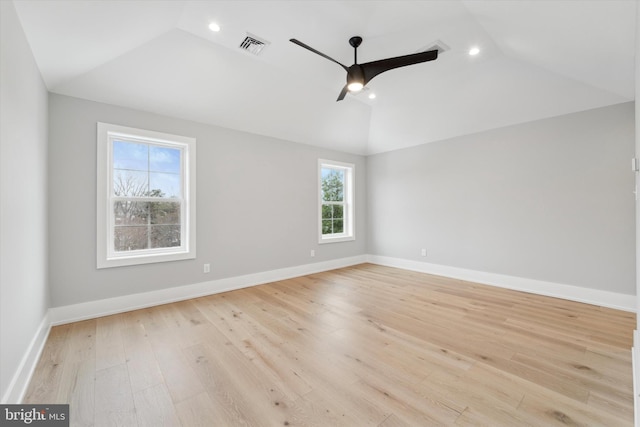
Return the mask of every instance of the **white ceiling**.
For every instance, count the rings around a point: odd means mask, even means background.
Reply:
[[[15,0],[15,6],[47,87],[53,92],[360,154],[378,153],[480,131],[633,100],[636,0],[561,0],[329,1],[177,1]],[[422,51],[439,40],[451,48],[434,61],[389,71],[370,81],[367,92],[335,102],[346,76],[343,68],[287,41],[294,37],[348,66],[353,63],[353,51],[347,40],[356,34],[365,38],[358,52],[358,63]],[[247,31],[271,43],[258,57],[238,48]],[[223,28],[216,34],[206,28],[212,20]],[[473,58],[466,52],[475,44],[482,52]],[[366,97],[372,91],[378,96],[372,101]]]

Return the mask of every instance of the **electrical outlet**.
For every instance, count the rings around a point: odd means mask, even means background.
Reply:
[[[315,250],[310,250],[310,257],[315,257]]]
[[[204,273],[210,273],[210,265],[211,264],[208,263],[204,264]]]
[[[421,248],[421,256],[426,257],[427,255],[427,251],[424,247],[422,250]]]

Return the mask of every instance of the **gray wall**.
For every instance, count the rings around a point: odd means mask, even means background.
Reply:
[[[47,92],[16,14],[13,3],[0,1],[0,130],[0,395],[3,401],[9,398],[6,394],[13,375],[18,371],[21,361],[45,316],[49,301],[47,282],[47,218],[46,214],[47,194],[46,178],[47,158]]]
[[[50,281],[53,307],[160,289],[346,257],[365,254],[365,159],[361,156],[335,152],[275,139],[54,94],[50,94],[49,111],[49,237]],[[197,138],[197,259],[139,266],[96,270],[96,125],[98,121]],[[317,158],[356,163],[356,241],[318,245],[317,240]],[[211,263],[211,273],[203,274],[203,263]],[[315,258],[310,257],[310,249],[316,250]]]
[[[627,103],[494,130],[368,157],[367,161],[368,215],[368,253],[501,274],[635,295],[635,247],[634,178],[630,165],[634,150],[634,104]],[[420,256],[420,248],[427,248],[427,258]]]

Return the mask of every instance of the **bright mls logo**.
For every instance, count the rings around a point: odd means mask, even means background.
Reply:
[[[56,404],[54,405],[0,405],[0,426],[22,426],[29,425],[43,427],[69,427],[69,404]]]

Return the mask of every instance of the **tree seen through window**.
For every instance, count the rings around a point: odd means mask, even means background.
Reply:
[[[181,198],[182,194],[181,171],[181,150],[173,148],[126,141],[113,141],[113,189],[114,249],[117,252],[176,247],[181,246]]]
[[[322,202],[322,235],[333,234],[339,234],[344,232],[344,194],[345,176],[343,170],[328,168],[322,168],[321,174]]]

